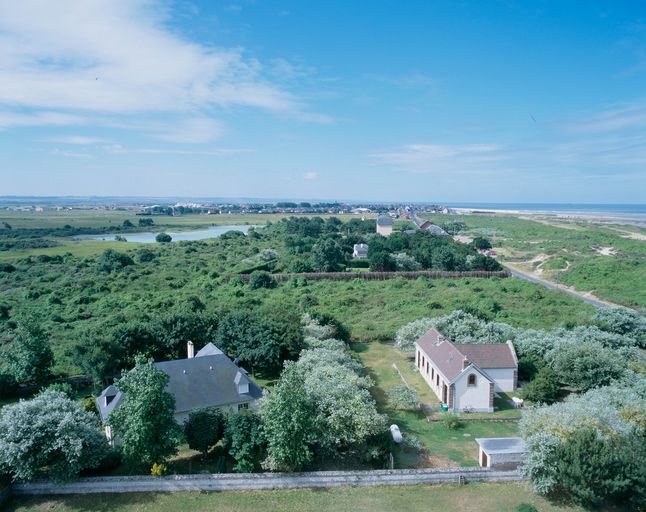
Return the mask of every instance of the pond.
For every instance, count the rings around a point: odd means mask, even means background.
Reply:
[[[223,225],[221,226],[211,226],[205,229],[176,232],[166,231],[172,238],[172,242],[179,241],[193,241],[205,239],[216,238],[229,231],[240,231],[246,234],[250,227],[258,228],[258,225]],[[77,240],[85,240],[114,241],[116,236],[120,236],[124,238],[129,242],[148,243],[156,243],[155,237],[159,233],[149,232],[138,232],[136,233],[112,233],[96,234],[78,235],[73,238]]]

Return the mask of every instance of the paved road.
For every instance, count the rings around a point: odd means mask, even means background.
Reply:
[[[535,283],[539,284],[549,289],[560,291],[580,299],[596,307],[601,308],[611,307],[614,306],[619,307],[619,306],[597,300],[586,296],[582,294],[546,281],[529,274],[516,269],[503,263],[503,265],[513,276]]]

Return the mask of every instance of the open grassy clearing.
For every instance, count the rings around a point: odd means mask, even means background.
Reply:
[[[443,413],[438,411],[439,400],[416,370],[413,361],[403,354],[395,350],[391,343],[365,343],[352,345],[352,350],[357,353],[376,385],[372,390],[380,411],[387,415],[391,423],[396,423],[400,428],[404,436],[412,435],[422,442],[426,450],[420,451],[402,447],[395,454],[396,468],[420,467],[477,466],[477,446],[474,439],[478,437],[496,437],[517,435],[517,423],[503,423],[470,421],[482,418],[519,418],[521,412],[507,405],[504,400],[497,400],[496,405],[502,408],[501,412],[464,415],[469,421],[465,421],[464,427],[454,430],[449,429],[440,421],[428,421],[426,414],[420,410],[400,410],[392,408],[387,399],[387,390],[402,383],[400,373],[408,385],[416,390],[423,405],[433,406],[433,418],[441,418]]]
[[[232,512],[274,512],[315,512],[330,510],[364,512],[405,510],[409,512],[421,511],[500,512],[513,512],[520,503],[530,503],[543,512],[575,512],[583,509],[551,502],[535,494],[526,483],[474,484],[461,486],[451,485],[423,486],[399,486],[385,487],[258,491],[215,493],[154,493],[16,498],[5,507],[8,512],[34,511],[39,512],[74,512],[78,511],[115,512],[161,512],[182,510]]]
[[[646,307],[646,241],[637,239],[645,233],[637,227],[602,226],[583,221],[565,221],[550,219],[488,214],[484,215],[464,215],[454,218],[467,224],[466,234],[485,236],[491,240],[502,261],[516,262],[522,269],[534,272],[537,276],[574,287],[577,291],[590,292],[602,299],[631,307]],[[428,216],[431,220],[440,224],[448,219],[444,216]]]

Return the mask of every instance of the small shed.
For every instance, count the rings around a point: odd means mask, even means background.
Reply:
[[[479,438],[475,439],[479,446],[479,455],[478,457],[480,466],[498,469],[516,469],[522,461],[527,449],[526,445],[523,439],[519,437],[505,437],[501,438]]]

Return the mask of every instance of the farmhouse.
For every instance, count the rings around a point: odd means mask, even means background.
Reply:
[[[376,223],[376,233],[386,237],[392,234],[393,228],[393,219],[388,216],[379,216]]]
[[[184,359],[155,363],[155,367],[168,375],[169,379],[166,390],[175,397],[175,420],[180,424],[184,423],[192,410],[203,407],[214,407],[233,412],[257,407],[257,400],[262,397],[262,390],[248,376],[246,371],[238,366],[213,344],[209,343],[194,355],[193,343],[188,341],[188,357]],[[108,420],[109,414],[119,406],[125,395],[116,386],[110,385],[95,399],[102,422],[106,425],[106,435],[110,440],[111,436]]]
[[[511,341],[500,344],[456,344],[442,336],[434,327],[415,342],[416,364],[421,374],[438,398],[449,410],[457,412],[467,410],[477,412],[493,412],[494,392],[516,391],[518,363],[515,350]]]

